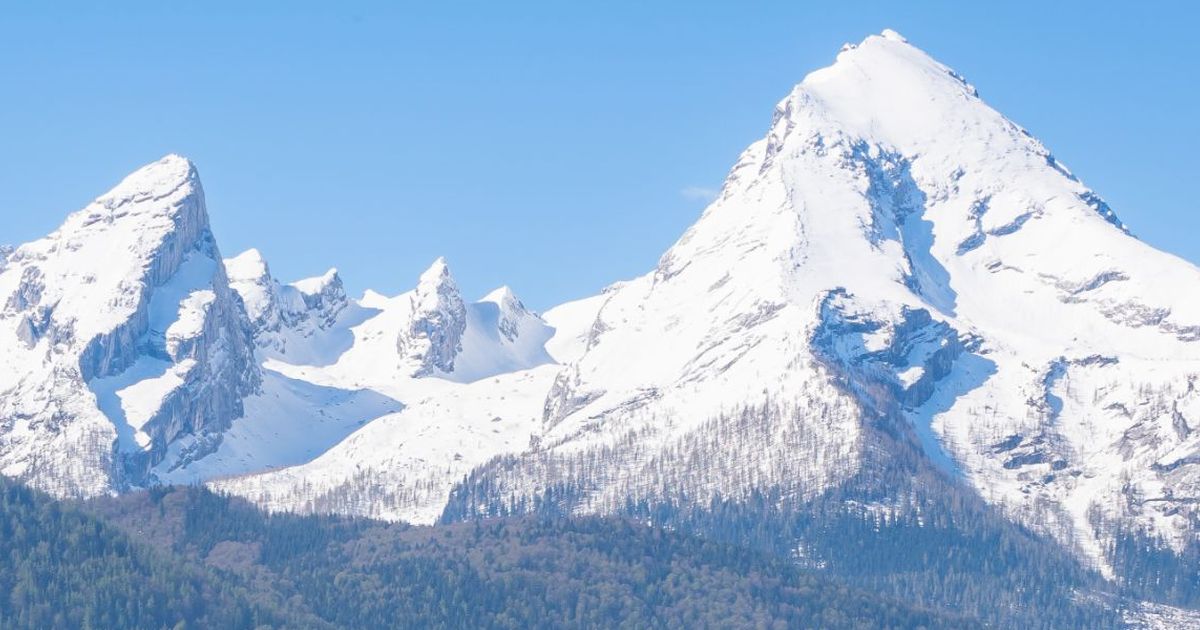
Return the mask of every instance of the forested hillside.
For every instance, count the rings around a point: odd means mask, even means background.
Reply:
[[[123,531],[76,508],[64,505],[0,477],[0,627],[42,629],[171,628],[175,627],[252,628],[259,626],[304,626],[302,619],[265,607],[238,582],[227,580],[204,567],[157,551],[130,538]]]
[[[858,475],[810,500],[796,501],[783,487],[766,487],[739,499],[717,497],[700,506],[688,497],[628,500],[617,512],[637,522],[755,550],[771,557],[782,558],[864,591],[935,610],[953,610],[991,627],[1037,629],[1125,627],[1120,609],[1144,600],[1180,605],[1197,587],[1191,576],[1163,561],[1138,567],[1144,579],[1116,586],[1046,537],[1005,519],[978,497],[926,463],[906,425],[880,420],[872,437],[876,442]],[[584,458],[571,462],[577,479],[554,485],[530,500],[511,501],[496,481],[523,463],[517,458],[499,458],[466,478],[454,491],[441,521],[448,523],[524,512],[565,518],[593,495],[587,482],[596,467]],[[718,444],[728,437],[716,424],[711,439]]]
[[[0,528],[0,628],[361,628],[384,627],[459,628],[623,627],[638,628],[756,627],[889,628],[971,628],[978,624],[955,614],[933,612],[859,590],[770,554],[647,526],[627,519],[527,517],[421,527],[339,518],[266,514],[245,503],[195,488],[162,489],[78,505],[65,505],[10,482],[3,482]]]

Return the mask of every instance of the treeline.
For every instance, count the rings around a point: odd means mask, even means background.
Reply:
[[[876,444],[869,447],[858,471],[815,497],[800,496],[789,486],[762,487],[736,497],[690,496],[673,488],[661,495],[627,500],[615,512],[664,529],[752,549],[824,573],[860,590],[934,610],[954,610],[995,628],[1123,628],[1119,602],[1122,595],[1154,600],[1149,590],[1119,592],[1053,541],[1009,521],[972,492],[932,467],[900,425],[879,423],[869,434]],[[523,511],[564,518],[589,501],[595,489],[586,474],[548,485],[531,498],[513,498],[508,492],[512,461],[499,460],[470,474],[452,491],[442,522],[467,521],[479,514],[503,516]]]
[[[568,517],[560,507],[573,501],[571,487],[559,487],[537,501],[538,513],[420,527],[353,518],[264,513],[248,503],[195,488],[164,488],[76,505],[60,503],[0,478],[0,628],[548,628],[571,627],[687,628],[720,627],[791,628],[1101,628],[1121,626],[1119,594],[1052,543],[998,517],[968,493],[949,490],[919,471],[895,469],[857,479],[799,505],[778,492],[762,491],[737,500],[626,502],[621,517]],[[1147,541],[1139,541],[1127,556],[1142,561]],[[1158,581],[1161,588],[1186,589],[1176,582]],[[882,488],[906,487],[900,497]]]
[[[0,516],[3,551],[0,627],[29,628],[283,628],[680,628],[729,627],[786,628],[977,628],[972,619],[877,596],[768,553],[641,524],[630,519],[525,517],[422,527],[347,518],[266,514],[246,503],[196,488],[163,489],[69,506],[6,482]]]
[[[1181,550],[1177,550],[1159,537],[1136,529],[1111,526],[1110,530],[1113,542],[1106,551],[1112,562],[1123,590],[1129,595],[1189,608],[1200,608],[1200,540],[1190,539]]]

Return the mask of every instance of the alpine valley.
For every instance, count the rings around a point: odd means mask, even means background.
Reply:
[[[0,253],[0,473],[59,499],[119,502],[156,486],[199,484],[275,513],[321,514],[428,525],[524,516],[617,517],[751,547],[859,588],[935,610],[952,610],[994,627],[1200,626],[1200,494],[1200,268],[1137,240],[1104,201],[1030,134],[988,106],[967,81],[890,30],[843,49],[832,66],[811,73],[776,105],[768,131],[738,157],[717,198],[648,273],[538,315],[505,286],[474,302],[461,294],[446,260],[436,260],[403,294],[348,296],[337,271],[285,284],[255,249],[225,259],[212,233],[196,166],[175,154],[139,169],[44,238]]]

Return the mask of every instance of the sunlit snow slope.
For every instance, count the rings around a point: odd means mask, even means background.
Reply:
[[[171,155],[138,171],[84,209],[71,215],[55,233],[14,250],[0,269],[0,407],[0,471],[60,495],[95,495],[142,482],[149,467],[163,460],[168,445],[184,434],[216,436],[243,412],[242,398],[260,387],[260,373],[252,357],[251,333],[241,303],[230,290],[211,231],[196,170],[186,159]]]
[[[744,151],[717,199],[650,273],[607,294],[580,357],[561,371],[547,401],[541,448],[526,464],[497,469],[493,483],[518,496],[538,492],[554,462],[584,461],[568,454],[626,445],[640,453],[635,459],[616,457],[589,473],[594,489],[579,509],[606,509],[630,495],[737,495],[758,484],[781,484],[803,494],[853,471],[860,457],[859,431],[871,417],[906,417],[933,462],[1018,518],[1099,558],[1102,532],[1112,521],[1130,519],[1179,545],[1195,534],[1200,397],[1194,386],[1200,365],[1200,269],[1132,238],[1110,209],[1034,138],[986,105],[963,79],[890,31],[843,50],[834,65],[811,74],[778,105],[768,135]],[[719,445],[703,443],[715,419],[755,404],[780,407],[779,420],[762,435],[735,432]],[[806,436],[788,442],[788,429]]]
[[[833,66],[812,73],[777,105],[768,132],[738,158],[718,198],[648,274],[538,316],[503,287],[472,303],[463,298],[445,260],[436,260],[407,293],[348,298],[337,271],[284,285],[255,250],[222,261],[211,236],[195,169],[175,156],[140,170],[46,238],[0,255],[0,470],[61,494],[94,494],[153,482],[204,482],[276,509],[357,514],[431,523],[451,505],[460,514],[524,510],[549,497],[573,512],[612,512],[631,501],[737,499],[766,487],[798,502],[870,472],[887,450],[906,443],[951,483],[962,483],[1015,520],[1055,537],[1107,572],[1113,528],[1141,530],[1180,547],[1196,537],[1200,491],[1200,269],[1133,238],[1108,206],[1030,135],[986,105],[971,85],[890,30],[842,50]]]
[[[768,135],[744,151],[717,199],[650,273],[610,292],[600,309],[581,357],[562,370],[548,399],[539,460],[552,463],[555,454],[601,449],[636,434],[637,462],[615,458],[612,469],[593,471],[594,492],[580,509],[604,509],[631,494],[738,495],[757,483],[784,484],[803,494],[855,469],[857,435],[866,418],[899,415],[908,420],[930,459],[952,476],[960,476],[1011,515],[1099,557],[1098,532],[1114,520],[1131,519],[1180,545],[1195,532],[1200,433],[1200,395],[1194,386],[1200,366],[1200,269],[1132,238],[1110,209],[1034,138],[986,105],[963,79],[890,31],[843,50],[834,65],[811,74],[778,105]],[[801,418],[770,430],[765,443],[741,444],[761,437],[734,433],[723,445],[680,447],[701,437],[712,418],[748,404],[773,404]],[[543,484],[545,462],[494,473],[508,492],[530,493]],[[691,450],[712,456],[705,467],[675,476],[669,471],[687,467]],[[809,436],[799,448],[780,438],[789,427]],[[726,465],[727,454],[754,456]]]

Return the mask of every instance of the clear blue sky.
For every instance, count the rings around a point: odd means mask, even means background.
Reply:
[[[0,19],[0,242],[22,242],[42,235],[136,167],[173,151],[190,157],[199,165],[216,234],[225,256],[256,245],[284,281],[339,267],[353,292],[369,287],[391,294],[409,288],[428,263],[443,254],[470,297],[507,283],[535,309],[590,294],[613,281],[647,272],[705,205],[690,189],[716,189],[740,150],[765,132],[774,103],[809,71],[830,64],[841,45],[890,26],[967,77],[990,103],[1038,136],[1083,180],[1101,193],[1141,239],[1200,262],[1200,228],[1196,188],[1200,134],[1196,103],[1200,62],[1194,35],[1200,12],[1187,4],[1101,3],[825,2],[277,3],[150,2],[82,3],[45,11],[32,3],[6,4]]]

